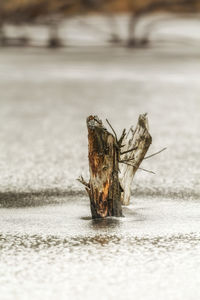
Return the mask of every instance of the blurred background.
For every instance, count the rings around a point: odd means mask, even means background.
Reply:
[[[200,0],[99,0],[1,0],[0,5],[0,42],[1,46],[34,46],[48,45],[50,47],[57,47],[81,44],[87,45],[96,43],[102,45],[109,42],[113,44],[122,44],[130,47],[143,46],[148,44],[154,31],[157,31],[160,27],[165,26],[175,19],[194,19],[198,20],[198,15],[200,7]],[[144,19],[146,21],[141,28],[140,23],[144,23]]]
[[[200,134],[200,0],[0,0],[0,229],[0,298],[12,300],[19,299],[95,299],[106,299],[169,300],[200,299],[199,279],[200,269],[200,221],[199,217],[200,205]],[[133,180],[131,206],[122,208],[125,218],[111,218],[95,221],[91,219],[89,201],[83,187],[75,180],[81,175],[89,179],[86,118],[91,114],[98,115],[104,122],[107,117],[119,136],[124,128],[136,125],[139,114],[148,112],[150,132],[154,141],[148,151],[149,155],[165,147],[167,150],[143,162],[141,167],[153,171],[155,175],[139,170]]]

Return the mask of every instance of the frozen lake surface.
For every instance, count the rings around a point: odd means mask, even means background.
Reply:
[[[45,206],[32,208],[2,209],[0,223],[1,228],[0,243],[1,250],[0,263],[0,287],[1,299],[94,299],[133,299],[133,297],[137,299],[198,299],[200,295],[199,288],[200,280],[199,276],[200,270],[200,220],[199,216],[200,206],[198,201],[188,201],[145,198],[134,201],[134,206],[124,209],[125,218],[113,218],[102,220],[93,220],[89,219],[88,202],[85,198],[69,198],[66,204],[54,206]]]
[[[199,286],[200,282],[200,137],[200,54],[198,45],[180,44],[169,45],[165,43],[146,49],[131,50],[122,48],[102,47],[87,47],[63,49],[55,52],[44,49],[0,49],[0,138],[1,142],[0,157],[0,299],[98,299],[131,299],[144,300],[165,299],[179,300],[200,298]],[[108,118],[119,135],[123,128],[137,123],[138,114],[148,112],[153,143],[148,154],[167,146],[167,151],[143,163],[144,168],[156,171],[156,176],[138,170],[132,189],[133,194],[131,206],[124,208],[124,218],[92,221],[90,217],[89,202],[76,178],[81,174],[88,178],[86,117],[90,114],[96,114],[103,119]]]

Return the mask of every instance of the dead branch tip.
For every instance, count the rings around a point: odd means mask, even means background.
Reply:
[[[159,154],[168,148],[166,147],[162,149],[161,150],[150,155],[145,157],[144,159],[148,159],[154,156]]]
[[[90,184],[85,181],[83,177],[84,176],[80,176],[77,180],[78,181],[82,184],[88,188],[90,188]]]
[[[113,132],[116,139],[116,141],[118,141],[116,132],[115,131],[111,124],[108,120],[107,118],[106,121]]]
[[[140,170],[153,174],[157,174],[156,173],[150,170],[149,170],[142,168],[139,167]]]

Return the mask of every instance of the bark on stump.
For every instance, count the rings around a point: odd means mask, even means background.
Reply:
[[[91,116],[87,118],[88,138],[89,161],[90,179],[89,184],[85,187],[88,193],[90,198],[90,204],[91,208],[92,218],[100,218],[110,216],[114,216],[118,217],[122,216],[121,200],[121,189],[118,174],[119,170],[118,161],[119,155],[119,151],[116,138],[103,126],[102,121],[99,120],[97,116]]]

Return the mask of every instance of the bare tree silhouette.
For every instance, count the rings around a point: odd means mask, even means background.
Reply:
[[[135,5],[135,1],[131,0],[130,0],[129,5],[130,3],[130,9],[132,12],[130,19],[128,31],[129,32],[128,39],[127,43],[128,47],[132,47],[143,46],[149,43],[148,36],[149,32],[142,38],[139,41],[136,37],[136,28],[141,19],[146,16],[157,12],[170,12],[175,14],[186,13],[194,13],[199,10],[200,1],[198,0],[158,0],[152,1],[143,5],[139,6],[139,8]]]

